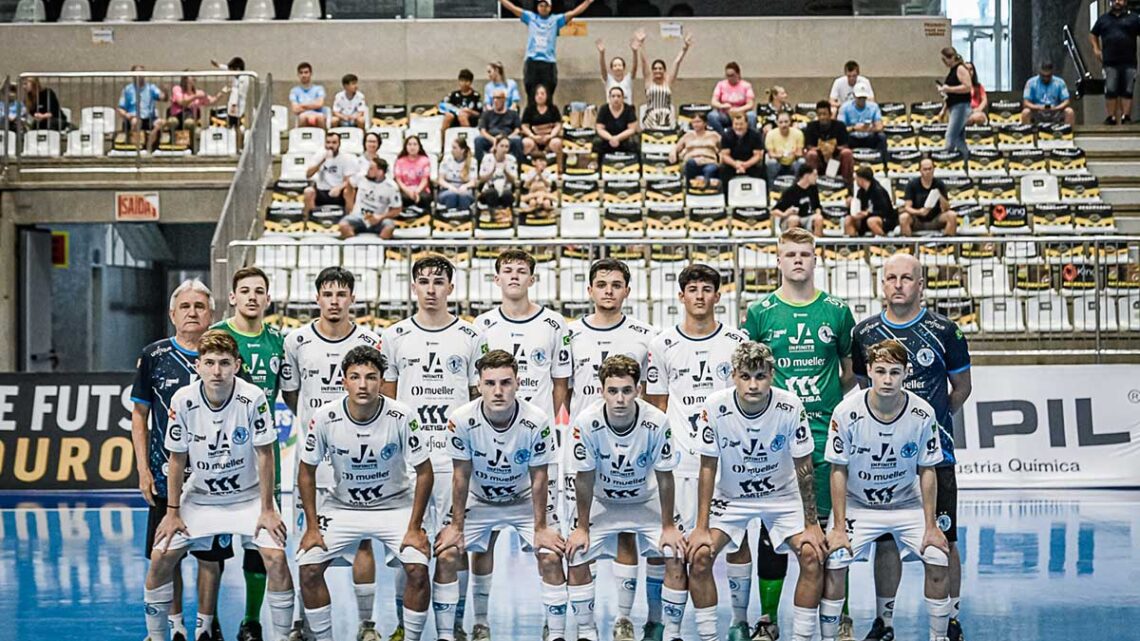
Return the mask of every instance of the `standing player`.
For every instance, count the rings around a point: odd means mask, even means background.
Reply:
[[[824,538],[818,523],[811,455],[815,449],[802,403],[794,394],[771,386],[775,360],[768,346],[750,341],[737,347],[732,358],[734,388],[717,391],[706,399],[699,421],[703,438],[698,445],[701,458],[698,522],[690,537],[690,591],[694,604],[699,637],[703,641],[719,640],[716,615],[717,593],[712,571],[716,556],[725,547],[732,551],[746,541],[749,524],[756,518],[764,523],[773,548],[782,552],[789,550],[798,557],[800,572],[795,591],[795,640],[810,641],[814,637],[823,582]]]
[[[947,585],[948,542],[935,522],[937,482],[934,466],[943,460],[933,408],[915,394],[902,389],[908,362],[907,352],[900,342],[887,339],[868,348],[866,355],[871,388],[842,401],[836,408],[830,423],[826,459],[831,463],[830,482],[833,510],[828,537],[829,554],[823,599],[820,604],[821,640],[835,641],[846,589],[847,568],[854,561],[865,561],[877,538],[889,535],[906,550],[906,559],[924,561],[925,591],[931,641],[945,641],[951,605]]]
[[[640,372],[644,373],[648,366],[648,345],[656,331],[650,325],[621,313],[624,303],[630,293],[630,272],[625,263],[614,259],[600,259],[590,266],[587,292],[594,304],[594,313],[569,323],[571,356],[573,360],[572,387],[570,402],[570,425],[589,406],[600,400],[602,395],[598,377],[601,365],[610,354],[623,354],[638,363]],[[614,641],[634,641],[634,630],[630,615],[637,590],[638,568],[638,553],[637,540],[631,533],[619,534],[617,555],[611,568],[618,587],[618,617],[614,624]],[[564,447],[562,454],[562,499],[567,531],[575,528],[576,510],[574,488],[575,479],[570,447]],[[659,622],[661,615],[661,592],[665,565],[652,565],[647,580],[650,620]]]
[[[513,355],[503,350],[491,350],[476,362],[481,397],[456,409],[449,418],[448,429],[452,431],[447,449],[454,462],[452,521],[438,534],[435,544],[437,559],[433,589],[433,603],[438,639],[453,640],[455,607],[460,599],[457,572],[464,552],[484,553],[493,545],[497,532],[512,527],[523,541],[524,550],[535,550],[542,582],[542,598],[552,641],[564,640],[567,594],[561,557],[565,541],[547,522],[547,468],[556,457],[554,436],[549,414],[530,402],[516,398],[519,387],[518,366]],[[476,640],[490,640],[490,629],[485,619],[476,621],[471,637]]]
[[[382,336],[382,350],[386,360],[383,394],[409,406],[430,451],[435,480],[429,512],[430,531],[435,534],[445,525],[450,516],[452,461],[447,452],[447,416],[456,408],[468,402],[477,395],[478,376],[473,364],[486,350],[486,343],[471,324],[458,318],[448,311],[448,297],[453,291],[454,267],[445,257],[433,255],[418,259],[412,266],[412,289],[417,301],[417,313],[386,329]],[[456,611],[456,637],[466,638],[462,626],[468,578],[467,562],[464,556],[459,574],[460,599]],[[396,595],[399,629],[403,627],[403,575],[397,574]]]
[[[707,265],[691,264],[679,273],[680,298],[685,310],[683,322],[658,334],[650,344],[647,373],[646,400],[667,413],[669,423],[673,430],[680,461],[675,469],[677,505],[682,530],[687,533],[697,524],[697,495],[700,464],[699,441],[707,436],[698,430],[701,408],[708,395],[731,385],[732,356],[736,348],[747,340],[743,333],[723,326],[715,317],[715,306],[720,298],[721,274]],[[666,588],[661,592],[667,626],[652,622],[645,625],[645,638],[657,641],[679,638],[681,621],[688,598],[686,591]],[[746,611],[750,566],[741,574],[729,557],[729,573],[734,613],[743,594]],[[649,565],[662,562],[651,558]]]
[[[244,267],[234,273],[229,301],[235,311],[234,316],[219,322],[210,328],[226,331],[236,341],[241,357],[241,365],[239,376],[259,387],[265,395],[273,415],[279,388],[279,371],[284,358],[284,338],[277,329],[265,324],[264,319],[269,303],[269,279],[265,272],[256,267]],[[260,614],[265,595],[266,583],[266,572],[259,553],[248,549],[244,551],[243,566],[246,588],[246,611],[238,632],[238,641],[263,641]],[[274,462],[274,492],[279,504],[281,468],[279,441],[273,442]]]
[[[186,280],[171,293],[169,315],[176,334],[145,346],[138,360],[136,376],[131,393],[132,409],[132,439],[140,490],[149,507],[145,551],[147,558],[151,557],[158,525],[167,512],[168,496],[168,454],[165,444],[172,397],[177,391],[198,379],[196,365],[200,338],[206,330],[214,303],[209,289],[198,280]],[[200,617],[195,636],[222,639],[220,625],[213,615],[216,609],[222,562],[234,554],[223,537],[209,550],[192,552],[198,560],[198,600]],[[172,641],[186,641],[188,634],[182,616],[182,581],[180,572],[174,572],[172,605],[169,624],[173,632]]]
[[[274,467],[272,446],[277,437],[265,396],[257,386],[235,378],[241,362],[237,343],[225,332],[214,329],[201,337],[196,368],[201,380],[181,388],[171,399],[165,445],[170,454],[169,501],[157,530],[144,595],[147,628],[150,641],[164,641],[169,631],[169,615],[174,597],[173,576],[186,549],[208,549],[218,535],[238,536],[244,547],[258,548],[268,573],[269,599],[274,641],[281,641],[288,633],[293,614],[293,587],[284,550],[286,530],[273,497]],[[185,471],[193,469],[184,486]]]
[[[423,520],[432,491],[433,479],[428,441],[415,421],[408,406],[380,394],[385,357],[370,346],[356,346],[345,355],[341,368],[347,393],[340,399],[324,405],[313,421],[303,447],[297,485],[305,515],[306,528],[299,546],[299,563],[306,614],[317,641],[332,641],[332,609],[325,573],[331,561],[358,548],[361,541],[376,537],[403,566],[406,608],[402,615],[407,640],[419,641],[426,621],[429,602],[428,560],[431,552]],[[323,460],[330,460],[336,482],[319,508],[316,499],[316,470]],[[416,477],[413,485],[406,471],[413,466]]]
[[[592,404],[573,421],[572,457],[577,474],[577,523],[567,542],[570,602],[577,623],[579,640],[596,641],[594,585],[589,564],[601,558],[615,559],[619,553],[619,539],[624,534],[632,534],[645,555],[665,558],[666,586],[682,593],[685,589],[685,541],[674,520],[674,482],[672,472],[678,460],[665,414],[647,402],[638,399],[641,375],[641,364],[626,355],[615,355],[605,359],[597,375],[603,400]],[[630,638],[634,631],[626,613],[624,619]]]
[[[764,343],[772,349],[776,363],[774,385],[797,395],[804,404],[815,445],[813,460],[819,518],[824,521],[830,512],[829,471],[824,455],[829,419],[846,392],[854,386],[851,359],[851,335],[854,319],[844,300],[816,289],[814,279],[816,261],[814,236],[802,229],[791,229],[781,235],[778,244],[778,267],[782,280],[781,288],[748,306],[744,328],[753,341]],[[779,635],[778,608],[788,561],[786,554],[777,554],[770,545],[771,535],[761,531],[757,560],[762,616],[751,638],[760,641],[774,641]],[[841,626],[841,639],[853,639],[850,617],[845,616]]]
[[[524,250],[508,249],[499,254],[495,262],[495,282],[501,290],[501,305],[476,317],[474,324],[485,340],[489,350],[505,350],[516,359],[519,376],[518,397],[536,405],[551,422],[569,402],[569,378],[572,373],[569,331],[561,314],[532,302],[529,298],[529,289],[535,282],[535,259]],[[471,575],[476,629],[487,628],[487,608],[494,564],[493,549],[498,536],[494,535],[485,552],[473,554]],[[558,498],[559,460],[557,456],[552,461],[547,506],[552,527],[559,529]],[[478,635],[473,635],[476,641],[481,641]],[[557,442],[563,441],[559,433]]]
[[[957,540],[957,492],[953,443],[953,415],[961,409],[971,392],[970,358],[966,339],[960,329],[948,318],[922,306],[924,283],[922,266],[915,257],[900,252],[888,259],[883,266],[881,287],[887,306],[881,314],[861,321],[853,331],[853,369],[863,388],[870,384],[864,352],[874,344],[885,339],[897,340],[906,349],[910,363],[904,386],[933,407],[939,430],[943,461],[935,467],[937,486],[936,516],[938,525],[949,542],[949,589],[951,608],[948,635],[952,641],[959,641],[962,633],[958,618],[960,608],[961,568]],[[877,602],[876,619],[866,639],[873,641],[893,638],[893,610],[902,570],[897,546],[893,537],[881,537],[876,546],[874,568]]]
[[[340,398],[343,392],[341,364],[346,353],[353,348],[361,345],[380,350],[380,340],[377,335],[353,322],[349,311],[354,301],[354,275],[337,265],[322,270],[315,279],[316,301],[320,311],[319,318],[291,333],[285,341],[285,364],[281,371],[281,388],[285,402],[296,417],[293,425],[298,426],[298,444],[305,443],[310,423],[321,405]],[[360,545],[353,564],[353,580],[360,619],[358,641],[379,641],[372,615],[375,593],[375,564],[369,540]],[[318,466],[316,483],[319,490],[333,487],[332,467],[327,464]],[[302,510],[297,492],[295,498],[296,514],[301,515]],[[303,530],[303,519],[298,518],[298,533]],[[294,625],[295,633],[300,634],[300,625]],[[297,456],[299,460],[301,447],[297,447]]]

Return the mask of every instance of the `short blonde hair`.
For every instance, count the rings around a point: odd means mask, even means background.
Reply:
[[[783,232],[779,238],[778,245],[789,244],[803,244],[812,246],[814,249],[815,243],[815,236],[810,232],[803,228],[796,227]]]
[[[775,364],[775,359],[771,348],[766,344],[758,342],[749,341],[739,345],[734,351],[731,360],[734,372],[745,372],[760,371],[773,368]]]

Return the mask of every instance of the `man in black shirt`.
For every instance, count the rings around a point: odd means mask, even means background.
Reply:
[[[594,142],[594,150],[600,163],[606,154],[615,152],[638,153],[638,145],[635,139],[638,127],[637,117],[634,109],[625,104],[623,91],[620,86],[610,87],[608,94],[608,103],[599,107],[595,129],[600,139]]]
[[[1106,78],[1105,92],[1107,116],[1105,123],[1109,125],[1131,123],[1131,111],[1133,91],[1137,68],[1137,39],[1140,35],[1140,16],[1127,11],[1127,0],[1113,0],[1109,12],[1100,16],[1090,32],[1090,40],[1095,56],[1102,62]]]
[[[817,185],[818,171],[806,163],[797,170],[795,182],[783,192],[779,201],[771,213],[774,218],[780,221],[780,231],[786,231],[795,227],[810,226],[817,237],[822,233],[822,212]]]
[[[833,159],[839,161],[839,174],[849,186],[852,182],[854,165],[853,153],[848,145],[848,136],[846,126],[833,118],[830,102],[825,99],[816,103],[817,120],[808,123],[804,130],[805,146],[806,151],[805,162],[820,171],[826,172],[827,163]]]
[[[957,215],[950,207],[947,197],[948,192],[944,182],[934,176],[934,163],[928,156],[920,161],[920,176],[913,179],[908,183],[905,190],[903,212],[899,217],[899,221],[902,235],[909,236],[915,231],[942,230],[945,236],[956,235]],[[938,192],[938,198],[929,206],[931,192]]]
[[[734,177],[744,175],[761,179],[765,178],[762,164],[764,149],[762,136],[756,131],[748,127],[747,119],[744,114],[735,114],[732,119],[732,127],[721,136],[720,163],[721,161],[720,173],[722,184],[726,184]]]
[[[855,174],[855,183],[859,189],[855,197],[859,206],[852,208],[852,213],[845,219],[845,228],[847,236],[856,237],[864,235],[869,231],[876,236],[885,236],[898,225],[898,214],[891,202],[890,193],[875,179],[873,169],[863,165]]]
[[[483,155],[493,147],[495,139],[500,135],[507,136],[509,140],[511,153],[521,165],[523,156],[522,143],[519,135],[521,124],[520,116],[515,110],[506,108],[506,92],[500,89],[493,92],[492,109],[483,111],[480,117],[478,126],[480,135],[475,139],[474,148],[477,163],[481,162]]]
[[[471,87],[474,79],[473,72],[465,68],[458,73],[458,89],[450,94],[445,100],[440,103],[440,109],[444,114],[443,129],[447,129],[456,124],[463,127],[470,127],[477,122],[482,110],[482,96]]]

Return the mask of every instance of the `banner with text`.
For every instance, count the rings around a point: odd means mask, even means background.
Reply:
[[[1140,487],[1140,365],[1051,365],[1043,366],[979,366],[972,369],[973,393],[955,423],[958,485],[963,488],[1047,488]]]

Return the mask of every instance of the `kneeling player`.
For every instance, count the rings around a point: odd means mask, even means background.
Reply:
[[[762,343],[746,342],[735,348],[732,358],[734,388],[717,391],[706,399],[699,421],[701,467],[698,488],[699,495],[698,524],[689,537],[690,593],[694,603],[699,636],[702,641],[718,639],[716,612],[717,594],[712,571],[715,558],[725,547],[732,553],[746,541],[749,523],[760,518],[777,553],[793,552],[801,567],[795,591],[794,639],[809,640],[814,636],[823,578],[824,538],[818,522],[811,455],[815,447],[802,403],[794,393],[772,387],[775,361],[771,349]]]
[[[679,639],[685,599],[684,537],[675,524],[673,469],[678,461],[665,414],[650,404],[637,399],[641,370],[639,363],[627,356],[615,355],[604,360],[598,372],[603,401],[594,403],[577,416],[573,428],[573,467],[576,471],[577,526],[567,541],[567,556],[569,560],[569,598],[578,627],[578,639],[597,640],[594,618],[594,587],[589,563],[599,559],[617,557],[619,537],[624,532],[633,534],[644,557],[666,557],[665,589],[676,591],[681,606],[668,611],[664,638]]]
[[[561,558],[565,543],[557,531],[547,526],[548,465],[556,459],[555,442],[550,416],[531,403],[515,397],[519,387],[517,362],[509,352],[493,349],[476,361],[481,398],[458,407],[449,418],[448,452],[454,461],[452,521],[439,533],[435,545],[437,560],[433,590],[433,606],[439,640],[453,640],[455,609],[459,596],[457,572],[464,552],[487,552],[494,544],[496,532],[512,527],[523,541],[525,550],[535,549],[543,584],[542,600],[546,610],[550,641],[564,639],[567,597]],[[474,640],[490,640],[490,628],[477,622],[471,634]]]
[[[215,535],[235,535],[245,547],[259,549],[268,577],[268,600],[272,612],[273,639],[280,641],[288,635],[293,613],[293,587],[284,551],[286,529],[274,500],[274,445],[277,435],[265,396],[258,387],[235,377],[241,362],[237,342],[223,330],[210,330],[201,337],[196,369],[201,381],[179,389],[172,398],[165,445],[169,453],[169,501],[166,515],[157,528],[144,597],[148,635],[151,641],[165,641],[168,637],[169,615],[173,597],[173,572],[186,550],[209,549]],[[194,471],[184,492],[185,471],[189,463]]]
[[[945,640],[951,606],[948,594],[948,542],[936,523],[936,475],[934,466],[942,460],[937,424],[931,406],[916,395],[902,388],[908,359],[905,347],[896,340],[885,340],[866,350],[871,389],[848,397],[835,408],[825,456],[832,465],[830,481],[833,510],[828,540],[830,551],[820,616],[823,641],[835,640],[845,592],[846,570],[853,561],[865,561],[877,538],[887,533],[895,539],[904,560],[923,560],[925,573],[925,592],[932,640]]]
[[[348,352],[340,365],[347,394],[339,400],[327,403],[316,413],[302,449],[298,485],[307,526],[300,543],[298,559],[306,617],[318,641],[332,641],[332,614],[329,593],[324,574],[330,562],[356,549],[362,541],[375,538],[385,545],[391,555],[402,563],[406,579],[403,614],[405,639],[419,641],[426,621],[429,602],[428,561],[431,547],[422,525],[433,482],[429,448],[426,437],[412,428],[409,407],[379,394],[385,365],[383,355],[373,347],[357,346]],[[335,484],[318,512],[316,496],[316,467],[327,455],[331,460]],[[413,488],[406,470],[412,465],[417,477]]]

